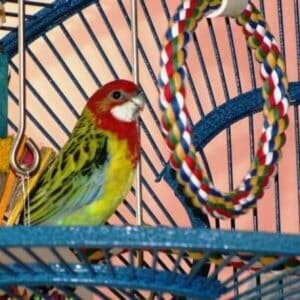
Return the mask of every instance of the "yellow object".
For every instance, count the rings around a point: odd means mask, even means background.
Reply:
[[[0,139],[0,172],[7,173],[8,173],[9,169],[9,160],[10,152],[12,145],[13,141],[13,137],[11,136],[8,137]]]
[[[263,257],[260,259],[260,261],[264,267],[265,266],[266,266],[271,264],[275,262],[278,258],[270,256],[269,257],[267,256]]]
[[[16,174],[12,171],[14,170],[7,168],[8,174],[3,193],[1,198],[0,199],[0,224],[2,224],[5,213],[10,199],[14,188],[15,188],[16,178]],[[24,151],[26,138],[24,136],[17,152],[17,157],[19,160]],[[8,167],[9,165],[9,158],[11,146],[10,146],[8,151],[7,149],[7,153]],[[4,152],[3,155],[5,154]]]
[[[44,171],[50,162],[53,158],[55,154],[54,150],[50,148],[41,148],[41,159],[40,166],[37,172],[34,176],[30,178],[27,190],[29,194],[32,189],[33,189],[37,181],[40,176]],[[10,215],[6,224],[7,226],[12,225],[14,225],[17,220],[19,217],[24,207],[24,199],[26,199],[27,195],[23,194],[17,199],[17,200],[15,205]]]

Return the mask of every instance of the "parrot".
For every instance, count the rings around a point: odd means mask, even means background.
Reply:
[[[35,185],[26,197],[30,204],[25,207],[21,214],[19,224],[57,226],[95,226],[105,224],[121,203],[131,188],[140,154],[140,137],[138,125],[139,116],[145,105],[145,98],[140,88],[133,82],[123,79],[118,79],[102,86],[89,98],[71,133],[70,137],[46,169],[39,177]],[[91,263],[99,262],[103,257],[102,251],[98,249],[72,249],[71,250],[80,261],[83,255]],[[53,287],[38,287],[41,293],[49,293]],[[30,299],[42,299],[39,295],[32,294]],[[67,287],[72,291],[72,287]]]
[[[87,102],[68,140],[56,156],[51,164],[39,178],[37,183],[28,196],[31,205],[22,212],[22,220],[24,224],[37,225],[55,225],[70,226],[85,225],[92,226],[104,224],[115,211],[131,188],[137,163],[139,158],[140,142],[137,121],[144,106],[145,100],[141,91],[135,83],[124,79],[120,79],[105,84],[94,93]]]

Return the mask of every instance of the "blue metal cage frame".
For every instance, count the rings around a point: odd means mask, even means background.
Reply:
[[[233,288],[236,284],[236,274],[229,276],[224,285],[216,279],[215,272],[206,277],[198,276],[196,271],[207,261],[208,255],[215,253],[227,253],[232,257],[234,253],[255,253],[251,263],[263,256],[281,253],[281,258],[257,273],[261,274],[275,268],[291,257],[299,254],[300,242],[300,236],[261,233],[235,232],[201,229],[140,228],[134,227],[105,227],[97,228],[89,227],[75,228],[53,227],[21,227],[9,228],[0,231],[0,251],[13,258],[13,248],[20,248],[36,259],[34,263],[25,263],[16,259],[14,264],[5,266],[1,265],[0,288],[14,284],[25,285],[34,290],[35,286],[48,284],[63,287],[70,284],[82,285],[88,288],[99,285],[127,289],[145,289],[160,293],[166,292],[177,295],[181,295],[199,299],[216,299],[223,293]],[[79,247],[99,248],[107,251],[114,247],[127,249],[132,257],[137,250],[151,251],[153,258],[151,268],[139,267],[132,264],[126,267],[114,266],[107,255],[106,264],[96,265],[74,264],[66,262],[55,248],[70,247]],[[187,251],[202,252],[204,257],[196,263],[193,273],[187,274],[177,273],[178,265],[183,258],[182,254]],[[163,271],[157,269],[157,260],[160,252],[170,248],[181,253],[178,257],[173,270]],[[34,251],[39,247],[47,247],[53,251],[56,257],[55,261],[48,265],[40,257],[37,261]],[[265,286],[272,288],[287,275],[281,273]],[[300,265],[296,268],[288,271],[289,276],[299,272]],[[243,280],[247,281],[258,274],[252,274]],[[251,291],[256,298],[258,291],[255,289]],[[73,293],[69,291],[69,295],[74,297]],[[246,267],[242,272],[248,271]]]
[[[143,158],[148,162],[156,177],[163,177],[172,188],[185,207],[194,229],[167,228],[159,226],[157,228],[115,227],[88,228],[83,227],[69,228],[28,227],[4,228],[0,229],[0,253],[10,261],[0,263],[0,288],[12,296],[21,299],[10,290],[11,285],[27,286],[34,293],[41,294],[37,287],[41,285],[48,284],[56,286],[67,295],[80,300],[80,295],[68,286],[79,285],[101,299],[110,298],[95,286],[108,286],[117,299],[146,299],[141,290],[152,291],[152,296],[163,300],[165,294],[200,299],[218,299],[224,293],[235,299],[256,299],[271,296],[275,299],[296,299],[300,294],[299,282],[300,266],[274,272],[292,258],[300,255],[300,237],[295,235],[216,230],[204,228],[209,226],[207,218],[201,213],[188,206],[186,200],[159,150],[155,149],[162,165],[166,165],[162,173],[154,167],[146,153],[142,152]],[[252,91],[243,94],[239,81],[238,70],[235,75],[240,96],[230,100],[229,94],[225,87],[228,101],[217,107],[211,91],[213,110],[205,116],[192,77],[188,78],[189,84],[195,97],[202,120],[194,125],[193,134],[194,144],[205,162],[204,147],[220,132],[243,118],[251,117],[262,108],[262,101],[254,79],[252,77]],[[57,0],[50,4],[45,5],[36,15],[27,18],[26,27],[26,39],[28,44],[42,36],[49,47],[59,58],[54,46],[45,34],[59,24],[67,37],[68,33],[62,22],[77,13],[87,28],[100,53],[105,57],[105,54],[80,10],[94,4],[105,21],[118,47],[127,67],[131,72],[131,65],[98,1],[94,0]],[[63,251],[69,247],[76,248],[85,247],[102,249],[104,253],[103,264],[89,265],[84,259],[81,263],[68,261]],[[1,41],[0,48],[10,61],[10,67],[17,73],[17,67],[11,59],[17,54],[17,45],[16,30],[12,29]],[[252,253],[245,265],[226,277],[218,280],[219,271],[225,268],[235,256]],[[290,83],[290,94],[295,111],[295,120],[299,120],[297,108],[300,100],[300,82]],[[145,1],[139,1],[159,49],[161,46]],[[69,131],[50,109],[28,81],[28,87],[53,116],[67,136]],[[51,137],[34,116],[28,111],[27,116],[53,144],[54,148],[59,149],[59,145]],[[266,256],[276,257],[273,262],[262,267],[255,273],[249,273],[249,269]],[[101,83],[76,45],[69,36],[72,45],[97,84]],[[153,82],[157,83],[156,77],[142,45],[138,40],[138,46],[143,60],[149,67],[149,72]],[[136,262],[136,251],[150,252],[151,259],[140,266]],[[110,250],[115,248],[126,250],[125,254],[117,254],[124,266],[117,265],[110,255]],[[213,263],[210,257],[220,254],[223,258],[208,275],[202,270]],[[83,97],[87,99],[87,94],[74,77],[66,65],[59,59]],[[49,249],[53,256],[53,261],[49,262],[37,254],[40,247]],[[61,90],[52,83],[75,117],[79,114]],[[41,69],[50,82],[51,78],[32,51],[28,49],[28,53]],[[167,216],[172,226],[178,226],[158,198],[158,204]],[[130,27],[130,20],[121,1],[118,1],[127,23]],[[274,276],[266,282],[261,282],[260,276],[271,272]],[[142,123],[141,126],[149,140],[154,141],[146,125]],[[18,249],[31,258],[28,262],[14,252]],[[201,253],[196,261],[192,261],[188,256],[188,252]],[[161,1],[167,18],[171,18],[166,1]],[[148,107],[157,126],[159,122],[148,100]],[[204,62],[199,47],[198,56],[204,71],[208,68]],[[119,77],[107,58],[106,63],[114,77]],[[240,286],[249,284],[253,279],[256,284],[244,290],[239,290]],[[221,74],[225,78],[220,57],[217,64]],[[9,89],[10,98],[17,103],[17,97]],[[214,41],[213,24],[208,20],[210,30]],[[167,255],[171,266],[165,264],[162,257]],[[15,130],[16,126],[12,120],[8,120],[10,127]],[[128,224],[122,214],[117,214],[121,221]],[[156,224],[161,225],[153,213],[151,216]],[[134,209],[125,201],[127,208],[134,213]],[[296,33],[300,33],[300,25],[296,23]],[[143,182],[151,192],[151,186],[143,179]],[[151,210],[143,203],[145,210],[151,215]],[[228,28],[229,40],[233,43],[232,36]],[[299,9],[295,18],[299,21]],[[194,42],[200,47],[194,34]],[[217,55],[219,47],[214,43]],[[295,134],[299,137],[299,125]],[[297,46],[299,64],[300,50]],[[206,76],[207,85],[210,85],[208,76]],[[283,29],[280,38],[284,40]],[[187,266],[182,267],[183,260]],[[234,65],[238,62],[233,59]]]

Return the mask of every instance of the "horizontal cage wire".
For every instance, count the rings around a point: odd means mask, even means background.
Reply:
[[[139,58],[139,84],[146,98],[146,106],[141,115],[141,175],[143,227],[131,227],[136,224],[136,188],[132,187],[130,192],[106,225],[98,228],[36,227],[17,226],[0,230],[0,288],[4,294],[17,299],[27,299],[32,294],[48,299],[63,294],[70,299],[294,299],[300,298],[299,279],[300,244],[299,233],[300,204],[299,183],[300,172],[299,141],[300,48],[299,43],[300,30],[299,3],[292,0],[252,1],[264,15],[286,61],[289,82],[290,110],[286,144],[275,175],[256,206],[246,214],[235,219],[218,220],[204,214],[191,204],[176,181],[168,163],[170,156],[160,124],[159,88],[160,55],[163,45],[163,39],[171,19],[181,2],[166,0],[156,1],[138,0],[137,5],[138,35],[136,39]],[[40,148],[49,147],[58,152],[67,140],[87,100],[99,86],[118,78],[132,79],[133,66],[131,37],[132,33],[131,1],[63,0],[29,1],[25,2],[26,38],[26,133]],[[209,179],[222,191],[232,190],[239,185],[257,150],[257,143],[263,123],[261,90],[262,82],[254,55],[247,46],[243,33],[232,18],[203,19],[191,35],[187,50],[186,103],[191,118],[194,146]],[[8,134],[17,134],[19,119],[18,76],[19,72],[17,35],[18,13],[18,1],[2,1],[6,18],[0,29],[1,50],[8,58]],[[83,254],[76,258],[73,252],[81,248],[97,250],[98,263],[91,264]],[[4,220],[9,220],[12,207],[8,206]],[[23,193],[21,179],[16,179],[16,185],[21,187],[18,193]],[[142,264],[138,261],[142,252]]]

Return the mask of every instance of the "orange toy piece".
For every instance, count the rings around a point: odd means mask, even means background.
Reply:
[[[3,225],[3,220],[8,204],[16,182],[16,175],[13,171],[13,170],[9,169],[7,179],[4,188],[3,193],[0,199],[0,226]],[[25,138],[23,138],[19,149],[18,150],[17,155],[17,159],[20,159],[24,151],[25,143]],[[6,154],[8,158],[8,163],[6,160],[3,164],[3,168],[7,166],[7,162],[9,165],[9,156],[10,150],[7,152],[8,149],[6,149]],[[2,151],[5,151],[4,147]]]

